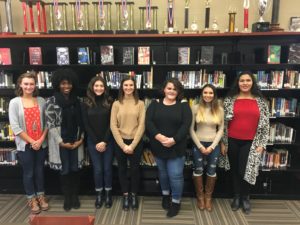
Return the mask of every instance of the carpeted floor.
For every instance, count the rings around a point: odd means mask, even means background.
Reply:
[[[63,201],[61,196],[50,196],[49,201],[51,208],[49,211],[40,213],[43,215],[95,215],[95,224],[114,225],[152,225],[175,224],[186,225],[190,224],[205,225],[285,225],[300,224],[300,201],[272,200],[251,200],[252,204],[252,213],[249,215],[244,215],[242,211],[232,212],[230,208],[230,199],[214,199],[214,208],[212,213],[201,211],[197,209],[195,199],[191,198],[184,198],[182,204],[180,213],[177,217],[170,219],[166,217],[166,213],[161,207],[161,199],[158,197],[140,197],[140,206],[139,210],[125,212],[122,210],[121,197],[118,196],[114,197],[113,207],[110,209],[102,208],[97,211],[94,207],[94,196],[80,196],[82,207],[79,209],[66,212],[62,209],[62,203]],[[22,195],[6,195],[2,194],[0,197],[0,225],[28,225],[28,221],[29,211],[26,205],[26,198]]]

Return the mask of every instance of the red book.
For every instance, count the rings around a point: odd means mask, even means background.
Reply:
[[[10,65],[12,64],[11,57],[11,52],[10,48],[0,48],[0,65]]]
[[[41,47],[29,47],[29,64],[32,65],[41,65],[42,63],[42,54]]]

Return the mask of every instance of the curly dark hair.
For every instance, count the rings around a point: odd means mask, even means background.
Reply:
[[[262,97],[263,99],[263,96],[257,84],[256,79],[251,71],[242,71],[237,75],[235,80],[230,90],[227,95],[227,96],[232,97],[236,96],[240,93],[239,84],[239,80],[242,75],[249,75],[253,83],[253,84],[250,91],[253,96],[258,97]]]
[[[176,99],[177,100],[181,101],[184,97],[184,88],[180,81],[176,78],[169,78],[165,80],[162,86],[161,91],[161,92],[164,97],[164,90],[168,83],[172,83],[174,86],[177,92],[177,96]]]
[[[105,79],[100,76],[94,76],[90,81],[88,85],[87,92],[86,104],[90,107],[96,106],[95,96],[96,98],[96,96],[93,89],[94,85],[97,81],[101,81],[102,82],[104,86],[103,101],[103,106],[107,108],[110,108],[112,101],[111,97],[109,95],[109,91]]]
[[[136,105],[137,104],[139,99],[139,96],[137,88],[135,79],[133,77],[129,76],[125,78],[121,81],[121,82],[118,94],[118,99],[120,103],[123,103],[124,95],[123,86],[124,82],[129,80],[133,81],[134,85],[134,89],[133,96],[135,100]]]
[[[34,81],[36,85],[37,83],[37,77],[35,72],[33,71],[29,72],[27,72],[22,74],[18,77],[15,91],[16,96],[23,96],[23,91],[21,87],[20,86],[23,79],[23,78],[27,78],[35,80]],[[34,97],[38,96],[38,89],[36,86],[35,89],[32,95]]]
[[[60,83],[64,80],[65,80],[72,84],[72,89],[70,94],[72,95],[76,95],[77,94],[78,86],[78,77],[76,73],[71,69],[65,68],[61,68],[63,69],[59,69],[53,72],[52,81],[52,85],[55,92],[60,92]]]

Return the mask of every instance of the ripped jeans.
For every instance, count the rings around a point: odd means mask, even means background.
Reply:
[[[193,170],[194,174],[199,176],[203,174],[204,169],[206,166],[206,174],[209,176],[216,176],[216,169],[219,156],[220,152],[220,147],[218,144],[213,151],[208,155],[205,155],[202,153],[200,151],[195,145],[193,148],[193,165],[194,169]],[[211,142],[201,142],[201,143],[204,147],[208,147],[213,143]]]

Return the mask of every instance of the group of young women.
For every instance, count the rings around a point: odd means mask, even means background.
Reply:
[[[34,73],[25,73],[18,78],[16,90],[17,97],[11,100],[9,107],[9,119],[15,137],[19,160],[23,169],[23,181],[31,212],[38,213],[42,210],[47,210],[49,206],[44,194],[44,182],[43,167],[48,154],[49,167],[60,171],[61,188],[64,196],[63,208],[67,211],[81,207],[78,196],[80,181],[80,171],[83,161],[84,134],[87,134],[86,143],[93,167],[96,196],[95,207],[100,209],[104,204],[106,208],[112,207],[112,165],[113,155],[117,158],[119,179],[123,197],[122,207],[126,212],[130,207],[134,210],[139,208],[138,198],[140,175],[140,160],[143,149],[143,135],[145,131],[150,140],[151,148],[157,164],[160,184],[162,192],[162,208],[167,210],[167,217],[174,217],[179,213],[184,181],[183,175],[187,138],[189,133],[194,143],[193,152],[193,178],[197,199],[197,205],[200,210],[212,211],[212,196],[217,177],[216,170],[217,166],[230,168],[233,177],[234,197],[231,207],[235,211],[241,207],[246,214],[251,210],[249,199],[250,185],[255,184],[261,153],[266,147],[269,128],[268,107],[257,86],[253,75],[249,72],[240,73],[224,102],[224,108],[219,100],[214,85],[207,84],[202,89],[199,103],[191,108],[183,98],[183,86],[178,80],[172,78],[165,81],[162,88],[163,98],[152,101],[146,111],[144,102],[140,100],[134,79],[129,77],[122,80],[117,100],[113,102],[109,95],[105,80],[100,77],[93,77],[88,85],[86,98],[81,104],[77,95],[78,81],[76,74],[71,69],[61,69],[54,72],[52,82],[54,93],[46,102],[42,98],[37,96],[36,77]]]

